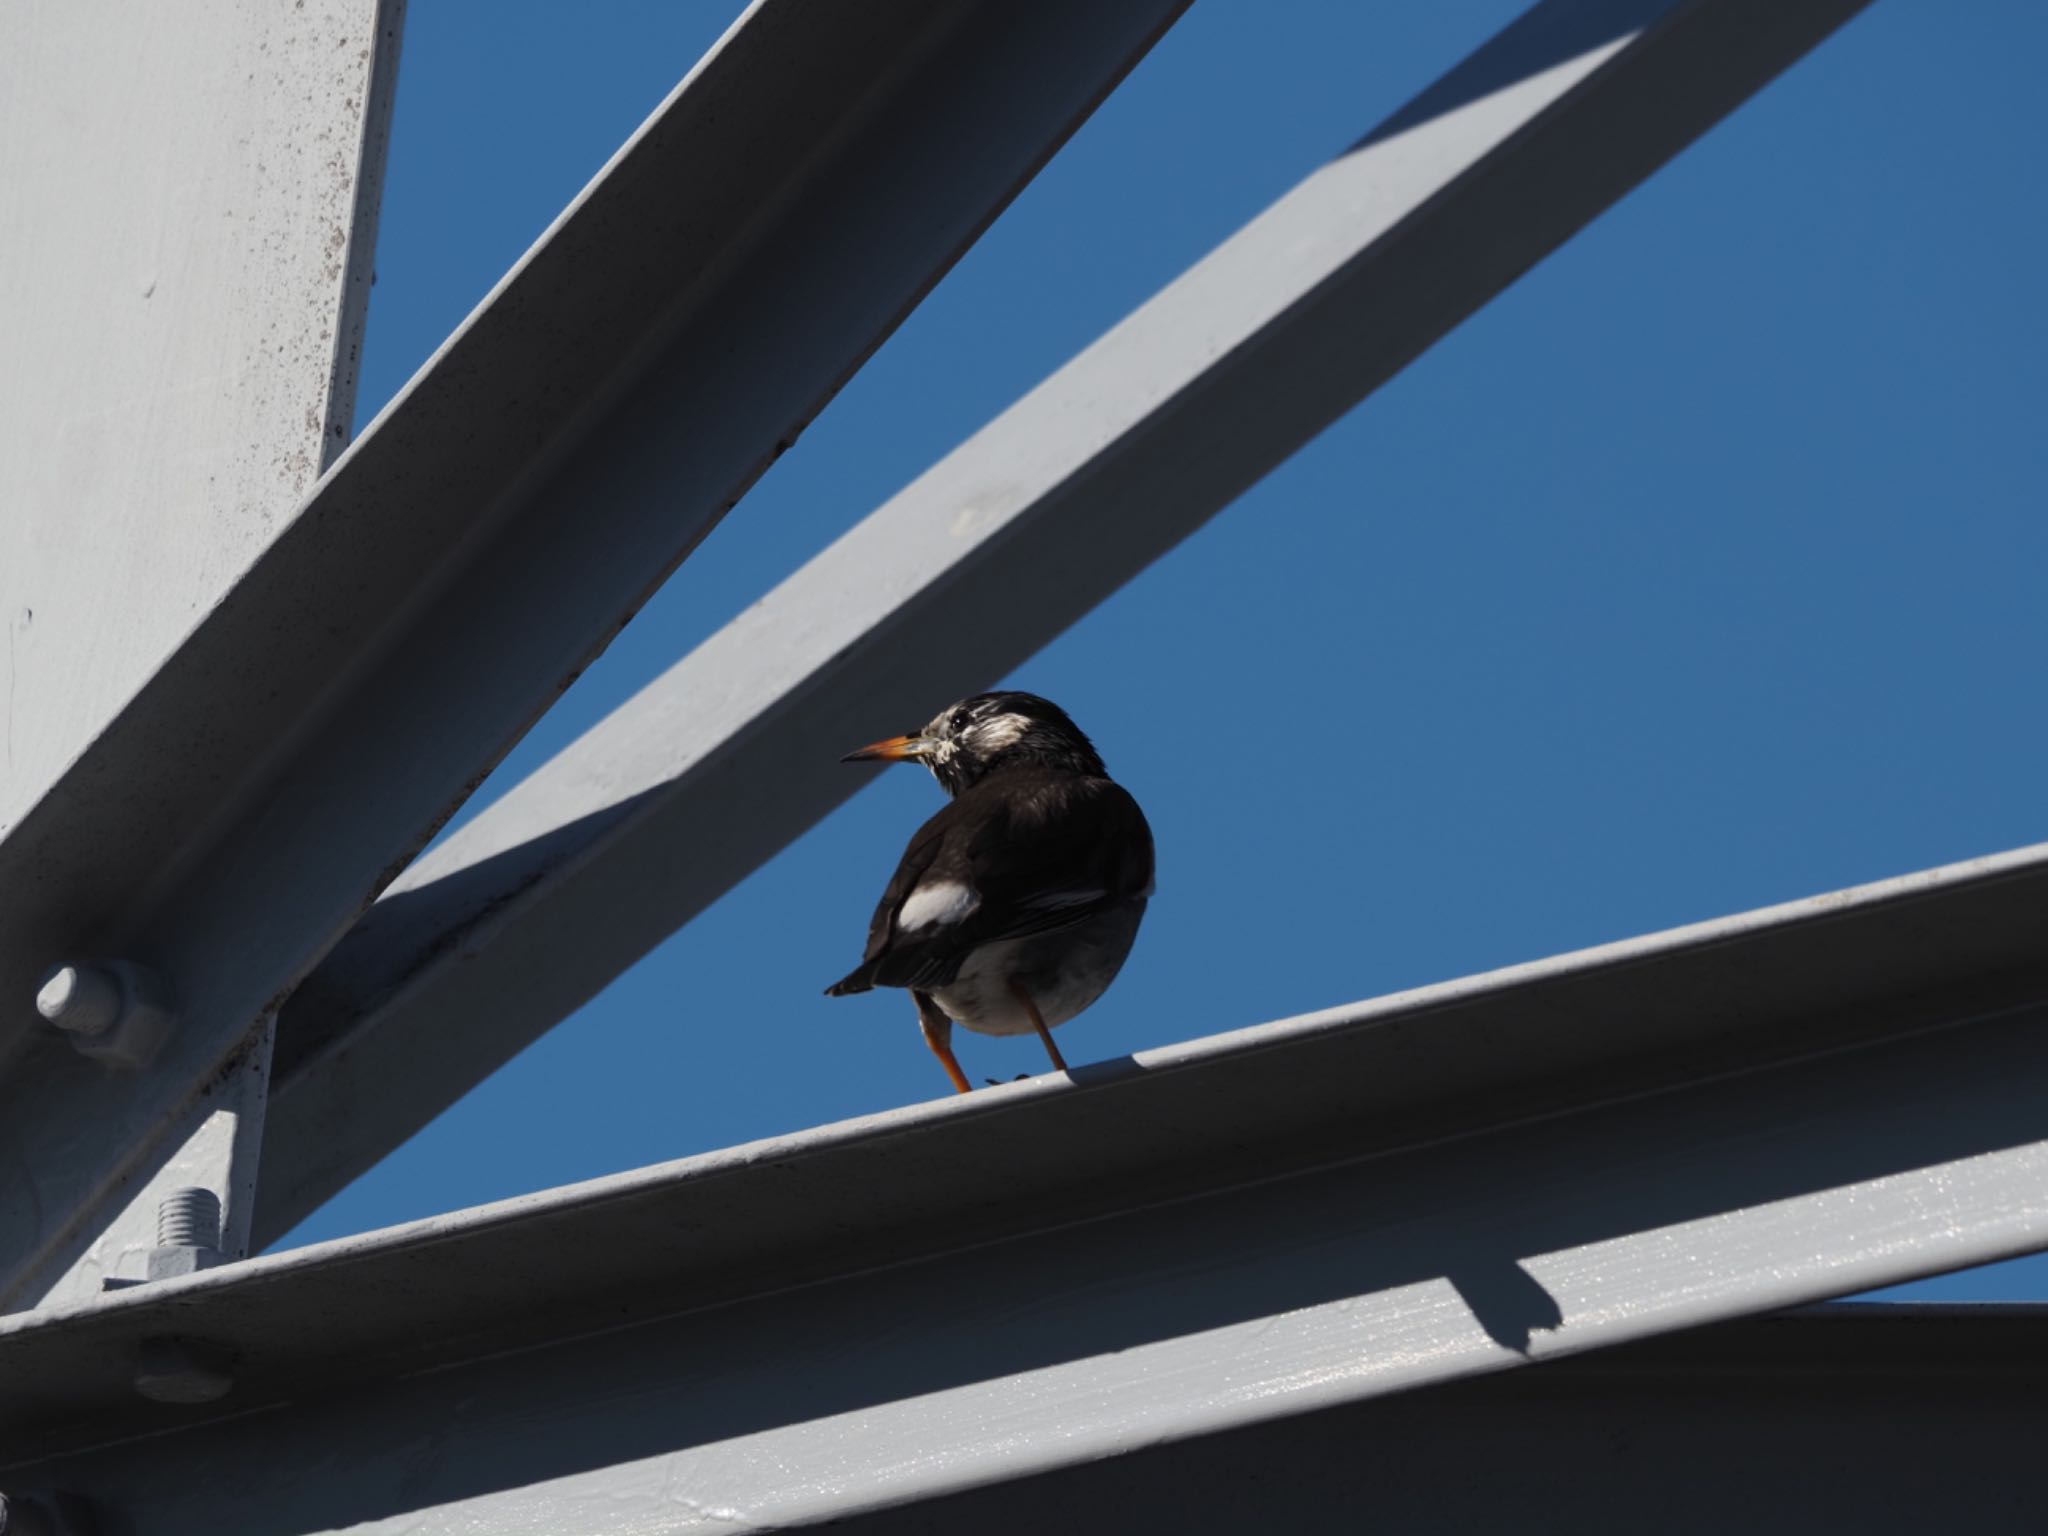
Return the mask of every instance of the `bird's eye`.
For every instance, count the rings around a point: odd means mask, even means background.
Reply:
[[[964,710],[955,712],[949,723],[948,729],[950,734],[957,734],[963,730],[969,721],[969,714]]]

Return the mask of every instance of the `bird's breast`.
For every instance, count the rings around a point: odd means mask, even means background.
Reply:
[[[1132,948],[1146,903],[1138,898],[1072,927],[981,946],[967,954],[952,982],[929,993],[946,1015],[970,1030],[989,1035],[1031,1034],[1031,1018],[1011,988],[1012,979],[1029,993],[1048,1029],[1060,1026],[1093,1004],[1113,981]]]

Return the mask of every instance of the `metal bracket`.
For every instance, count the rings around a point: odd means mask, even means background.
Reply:
[[[164,1144],[175,1150],[152,1172],[89,1247],[66,1262],[61,1256],[46,1273],[32,1276],[16,1299],[40,1298],[40,1304],[86,1301],[106,1290],[149,1283],[246,1257],[275,1031],[273,1016],[264,1018],[240,1053],[184,1114],[177,1130]]]

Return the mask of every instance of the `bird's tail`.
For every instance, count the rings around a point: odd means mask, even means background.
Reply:
[[[873,989],[870,963],[864,963],[859,967],[826,989],[825,996],[843,996],[866,992]]]

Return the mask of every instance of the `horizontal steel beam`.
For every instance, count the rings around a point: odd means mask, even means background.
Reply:
[[[2034,1534],[2048,1524],[2048,1490],[2033,1473],[2048,1382],[2048,1314],[2036,1306],[1833,1305],[1717,1326],[1498,1375],[1150,1448],[852,1518],[832,1527],[856,1535],[1158,1531],[1236,1536],[1244,1531],[1353,1532],[1363,1524],[1403,1531],[1523,1530],[1805,1533],[1821,1530]],[[654,1517],[639,1528],[650,1533],[675,1528]],[[516,1516],[495,1529],[534,1529]]]
[[[1550,0],[1530,12],[1342,157],[1316,173],[1066,367],[401,878],[287,1006],[280,1021],[277,1091],[256,1228],[260,1242],[283,1232],[840,802],[861,780],[836,762],[845,741],[867,739],[999,676],[1110,593],[1421,352],[1859,9],[1864,0]]]
[[[1807,1536],[1814,1531],[2034,1533],[2048,1527],[2048,1488],[2035,1472],[2048,1390],[2048,1317],[2035,1307],[1840,1306],[1732,1324],[1525,1371],[1158,1448],[844,1522],[834,1532],[998,1536],[1150,1530],[1235,1536],[1240,1532],[1643,1532]]]
[[[854,6],[758,0],[329,473],[247,573],[0,847],[0,1114],[9,1166],[0,1187],[0,1304],[33,1302],[161,1152],[162,1131],[485,773],[773,459],[1175,16],[1186,0],[870,1]],[[137,1076],[108,1076],[37,1022],[31,1002],[46,966],[96,955],[143,963],[164,977],[182,1020],[158,1061]]]
[[[305,1249],[0,1323],[0,1479],[96,1491],[148,1536],[213,1529],[229,1468],[243,1522],[266,1530],[411,1529],[431,1510],[448,1526],[616,1533],[797,1524],[926,1501],[1125,1454],[2048,1247],[2048,862],[2035,848],[867,1119]],[[171,1409],[139,1399],[131,1379],[165,1339],[235,1383],[213,1410]]]

